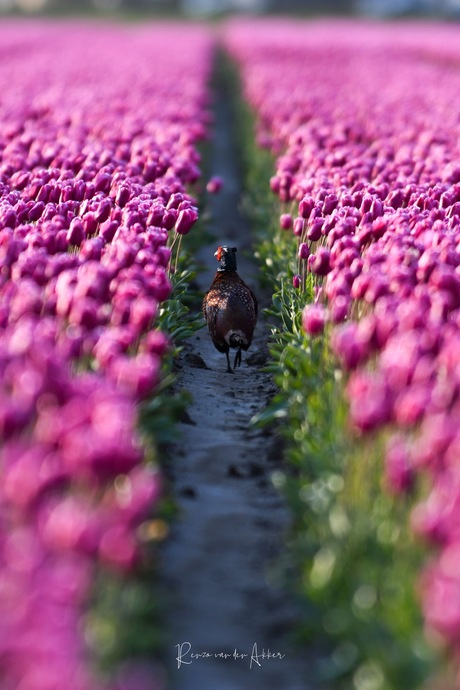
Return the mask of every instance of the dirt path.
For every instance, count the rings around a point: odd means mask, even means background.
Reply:
[[[171,595],[171,640],[168,658],[174,690],[306,690],[311,687],[308,681],[308,659],[292,647],[286,636],[292,630],[297,611],[276,582],[276,563],[282,552],[284,537],[289,524],[289,514],[284,502],[272,484],[271,475],[282,463],[273,436],[251,428],[249,423],[253,415],[264,407],[272,392],[271,377],[261,370],[267,356],[267,324],[260,318],[251,350],[244,355],[241,368],[233,375],[227,374],[225,356],[217,352],[205,330],[188,341],[180,361],[179,385],[193,394],[189,422],[181,425],[182,439],[173,450],[171,461],[172,489],[179,508],[179,516],[161,553],[161,576]],[[208,289],[217,266],[213,253],[218,243],[228,241],[238,247],[238,272],[259,293],[255,265],[249,260],[250,246],[247,224],[237,211],[240,193],[239,173],[232,140],[232,121],[226,93],[217,93],[215,143],[213,153],[212,172],[224,177],[225,185],[221,193],[209,200],[213,233],[218,241],[199,252],[206,269],[199,277],[199,285],[203,292]],[[264,651],[276,654],[275,658],[250,658]],[[221,653],[230,654],[229,658],[214,657]],[[194,658],[191,653],[210,656]],[[176,661],[183,652],[182,665]]]

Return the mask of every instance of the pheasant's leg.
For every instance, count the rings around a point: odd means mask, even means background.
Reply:
[[[231,368],[229,355],[229,351],[227,350],[226,354],[227,362],[227,372],[232,374],[234,373],[232,369]]]
[[[235,356],[234,364],[234,368],[241,365],[242,356],[241,353],[241,348],[239,348]]]

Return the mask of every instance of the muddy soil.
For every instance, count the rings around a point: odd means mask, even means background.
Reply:
[[[242,365],[233,375],[226,372],[226,357],[215,349],[206,330],[201,331],[187,342],[179,362],[178,385],[192,393],[193,402],[180,428],[181,438],[172,450],[169,466],[172,493],[180,512],[161,551],[161,577],[169,594],[170,626],[168,662],[173,690],[310,690],[308,653],[294,647],[290,638],[299,614],[295,603],[281,587],[279,574],[290,515],[283,499],[273,485],[272,474],[283,466],[276,435],[253,428],[250,423],[252,417],[265,406],[273,391],[271,376],[262,370],[268,356],[267,349],[268,326],[261,315],[251,349],[243,355]],[[217,266],[213,254],[218,244],[226,242],[238,247],[238,272],[260,298],[262,308],[265,301],[258,286],[257,267],[251,259],[251,247],[247,224],[239,212],[240,194],[239,171],[232,138],[232,121],[227,96],[224,89],[216,98],[216,129],[211,173],[224,177],[224,187],[220,194],[209,198],[211,229],[217,240],[201,250],[198,257],[206,268],[197,279],[203,293],[208,289]],[[275,656],[263,659],[262,652]]]

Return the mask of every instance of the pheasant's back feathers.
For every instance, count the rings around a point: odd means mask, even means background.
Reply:
[[[204,297],[202,307],[204,317],[207,323],[212,340],[216,348],[227,355],[228,370],[230,370],[228,353],[230,348],[239,349],[234,363],[241,361],[241,349],[247,350],[251,344],[258,313],[258,304],[255,295],[240,277],[236,271],[236,259],[234,255],[236,248],[219,247],[216,256],[220,257],[221,264],[216,274],[209,290]],[[228,268],[229,264],[232,268]]]

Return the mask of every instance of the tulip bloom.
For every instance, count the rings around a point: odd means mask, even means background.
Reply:
[[[328,316],[324,306],[317,304],[307,305],[302,312],[302,325],[304,330],[308,335],[315,336],[320,335],[324,330]]]

